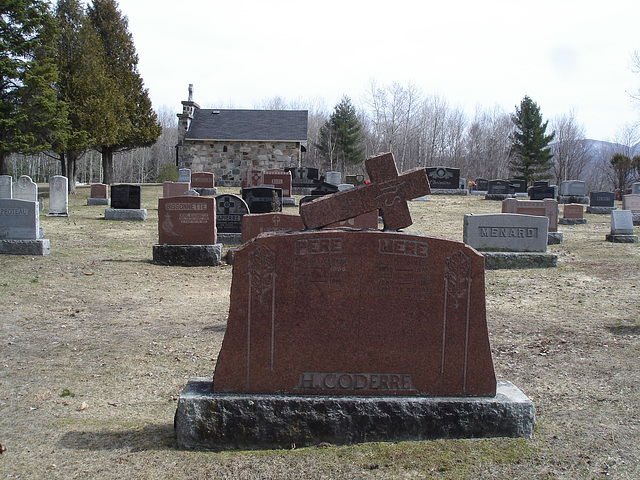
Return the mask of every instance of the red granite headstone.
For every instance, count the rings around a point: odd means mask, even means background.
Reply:
[[[584,219],[584,208],[582,204],[565,204],[563,211],[563,218],[572,219]]]
[[[273,169],[264,171],[262,177],[262,181],[264,185],[272,185],[276,188],[281,188],[283,192],[283,197],[290,197],[292,190],[292,176],[290,172],[286,172],[283,170]]]
[[[215,188],[215,178],[214,173],[206,172],[197,172],[191,174],[191,188]]]
[[[173,182],[167,181],[163,183],[163,197],[165,198],[170,197],[181,196],[190,189],[190,184],[186,182]]]
[[[558,205],[557,200],[551,198],[547,198],[540,200],[521,200],[510,198],[503,201],[502,206],[502,213],[513,213],[538,216],[547,216],[549,219],[549,223],[548,232],[557,232],[558,220]]]
[[[300,206],[300,213],[307,228],[318,228],[378,209],[383,219],[386,229],[396,230],[410,226],[412,222],[408,207],[407,201],[430,193],[429,182],[424,168],[418,168],[399,175],[392,153],[387,153],[366,159],[365,167],[372,183],[322,197],[304,204]]]
[[[261,170],[257,170],[250,167],[245,171],[243,172],[242,177],[241,184],[241,188],[248,188],[255,187],[263,185],[263,173]]]
[[[484,284],[484,259],[479,253],[461,242],[442,238],[392,232],[327,229],[301,232],[263,234],[235,251],[230,310],[226,331],[214,374],[214,391],[223,393],[284,394],[299,395],[442,396],[495,396],[496,385],[486,323]]]
[[[93,184],[91,187],[91,198],[104,198],[104,199],[108,198],[108,185],[104,184]]]
[[[216,228],[215,217],[216,207],[214,198],[202,197],[183,196],[181,197],[162,198],[158,200],[158,216],[159,244],[182,245],[211,245],[216,244]]]

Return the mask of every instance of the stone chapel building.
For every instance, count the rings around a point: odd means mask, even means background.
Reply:
[[[189,168],[194,172],[211,172],[215,174],[216,186],[240,186],[242,173],[250,168],[261,170],[301,166],[302,153],[306,151],[308,110],[253,110],[231,109],[202,109],[193,100],[193,85],[189,85],[189,96],[187,101],[182,101],[183,112],[177,115],[179,119],[178,143],[176,147],[177,163],[178,168]]]

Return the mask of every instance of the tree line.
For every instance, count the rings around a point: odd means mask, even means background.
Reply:
[[[158,182],[171,174],[177,140],[176,114],[167,105],[155,113],[137,67],[138,59],[128,25],[115,0],[93,0],[85,9],[78,0],[59,0],[53,9],[45,0],[28,0],[1,5],[0,39],[6,47],[0,56],[0,173],[29,174],[37,181],[45,181],[50,175],[61,173],[69,178],[71,192],[75,191],[75,182]],[[372,80],[358,106],[345,96],[330,113],[325,105],[311,102],[288,102],[279,96],[262,104],[260,108],[281,109],[293,108],[309,110],[308,146],[302,163],[325,170],[339,170],[345,173],[363,173],[363,159],[378,152],[392,152],[401,171],[417,167],[444,166],[459,168],[468,179],[523,178],[529,182],[547,177],[558,184],[567,179],[586,179],[592,188],[624,188],[640,176],[640,158],[632,148],[638,143],[637,128],[628,126],[615,148],[594,151],[592,143],[585,139],[584,128],[576,122],[573,112],[545,122],[537,104],[526,95],[511,114],[498,108],[488,109],[478,108],[472,118],[439,95],[425,95],[417,85],[393,83],[381,86]]]

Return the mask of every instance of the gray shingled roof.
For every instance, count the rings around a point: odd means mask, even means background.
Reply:
[[[307,142],[307,128],[308,110],[246,110],[224,109],[197,109],[186,136],[186,139],[197,140],[239,140],[278,141],[290,141]]]

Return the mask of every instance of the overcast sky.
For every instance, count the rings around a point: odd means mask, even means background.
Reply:
[[[166,107],[178,113],[188,93],[188,84],[194,84],[194,100],[204,108],[254,108],[274,97],[325,105],[329,113],[345,94],[357,105],[363,104],[372,79],[380,85],[413,83],[426,95],[436,94],[446,99],[452,107],[462,107],[472,119],[476,107],[491,109],[497,106],[511,114],[526,94],[538,103],[546,120],[572,111],[590,139],[613,140],[621,126],[639,121],[640,110],[628,96],[640,88],[640,75],[631,71],[631,54],[640,48],[640,0],[534,0],[455,0],[432,2],[419,1],[293,0],[119,0],[120,11],[127,16],[139,58],[139,69],[156,109]]]

